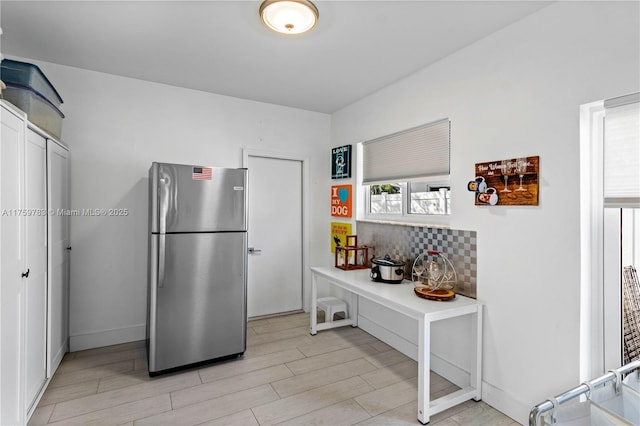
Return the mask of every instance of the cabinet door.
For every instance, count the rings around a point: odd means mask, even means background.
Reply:
[[[0,104],[1,139],[0,151],[0,251],[0,424],[24,424],[24,413],[22,375],[23,337],[21,326],[23,319],[23,279],[20,275],[25,271],[24,246],[24,218],[20,211],[23,207],[24,185],[24,142],[26,127],[25,120]]]
[[[49,376],[52,376],[62,359],[68,347],[69,274],[69,250],[70,246],[69,227],[69,152],[54,141],[47,140],[48,205],[50,213],[48,230],[49,236],[48,245],[49,253],[48,260],[49,284]]]
[[[28,128],[25,149],[25,197],[26,263],[29,274],[24,283],[25,333],[25,349],[24,353],[25,367],[25,408],[29,410],[46,381],[47,284],[47,225],[46,160],[46,139]]]

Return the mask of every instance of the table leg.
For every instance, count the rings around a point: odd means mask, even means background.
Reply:
[[[418,420],[423,424],[427,424],[430,419],[429,411],[430,403],[430,323],[425,316],[419,320],[418,353]]]
[[[316,274],[312,271],[311,278],[311,296],[310,319],[310,335],[317,335],[317,278]]]
[[[351,303],[350,310],[351,311],[349,314],[352,321],[352,327],[357,327],[358,325],[358,309],[359,297],[358,295],[354,293],[350,293],[350,299]]]
[[[482,398],[482,373],[481,375],[482,367],[482,353],[483,349],[482,346],[483,306],[479,304],[475,318],[475,331],[474,329],[476,340],[475,346],[476,352],[476,361],[475,368],[472,372],[471,379],[471,383],[475,386],[476,392],[475,401],[480,401]]]

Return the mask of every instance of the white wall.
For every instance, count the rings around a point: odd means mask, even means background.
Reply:
[[[476,43],[415,74],[332,115],[331,141],[334,146],[359,142],[446,117],[451,119],[452,228],[477,230],[478,298],[485,303],[483,367],[483,399],[520,422],[526,424],[528,412],[536,403],[579,384],[580,229],[579,222],[579,106],[585,103],[637,91],[640,87],[640,11],[638,2],[558,2]],[[475,207],[472,193],[466,191],[466,182],[474,178],[474,163],[534,155],[540,155],[540,198],[538,207]],[[447,347],[448,342],[441,341],[435,345]]]
[[[640,90],[639,23],[638,2],[560,2],[480,41],[407,78],[330,116],[236,99],[34,61],[42,67],[65,99],[63,137],[72,149],[72,208],[130,208],[131,215],[124,218],[86,217],[72,218],[72,296],[71,331],[75,349],[138,339],[144,336],[146,293],[147,171],[151,161],[200,162],[229,167],[241,167],[241,147],[289,152],[310,157],[310,265],[329,264],[329,185],[329,147],[351,144],[449,116],[452,121],[452,228],[477,230],[478,245],[478,296],[485,304],[483,399],[524,424],[531,405],[578,384],[579,336],[579,104]],[[475,207],[465,185],[474,175],[474,163],[530,155],[540,155],[540,205],[536,207]]]
[[[65,100],[62,109],[66,116],[63,125],[62,139],[71,147],[71,209],[96,208],[127,208],[131,213],[126,217],[71,217],[71,308],[70,321],[71,351],[145,338],[146,309],[148,170],[152,161],[232,167],[242,167],[242,148],[248,148],[285,153],[309,158],[309,190],[311,194],[324,193],[327,197],[310,196],[309,214],[311,224],[321,221],[330,195],[321,178],[328,174],[329,115],[222,96],[25,59],[40,66]],[[322,253],[313,242],[319,238],[327,239],[310,227],[310,262]]]

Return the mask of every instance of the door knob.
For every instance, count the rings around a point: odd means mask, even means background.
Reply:
[[[72,247],[70,246],[66,248],[67,250],[71,251],[72,249]]]
[[[30,271],[30,269],[27,269],[27,271],[22,273],[22,275],[21,273],[22,278],[28,278]]]
[[[261,253],[262,250],[253,248],[254,247],[249,247],[248,249],[248,253],[251,254],[256,254]]]

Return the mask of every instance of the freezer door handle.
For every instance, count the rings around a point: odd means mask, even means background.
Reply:
[[[160,234],[159,237],[158,260],[158,288],[162,288],[164,286],[165,264],[165,252],[166,240],[165,242],[166,237],[164,234]]]
[[[163,234],[166,232],[167,224],[168,205],[169,203],[168,183],[167,178],[160,178],[158,191],[159,191],[158,201],[159,225],[159,232]]]

